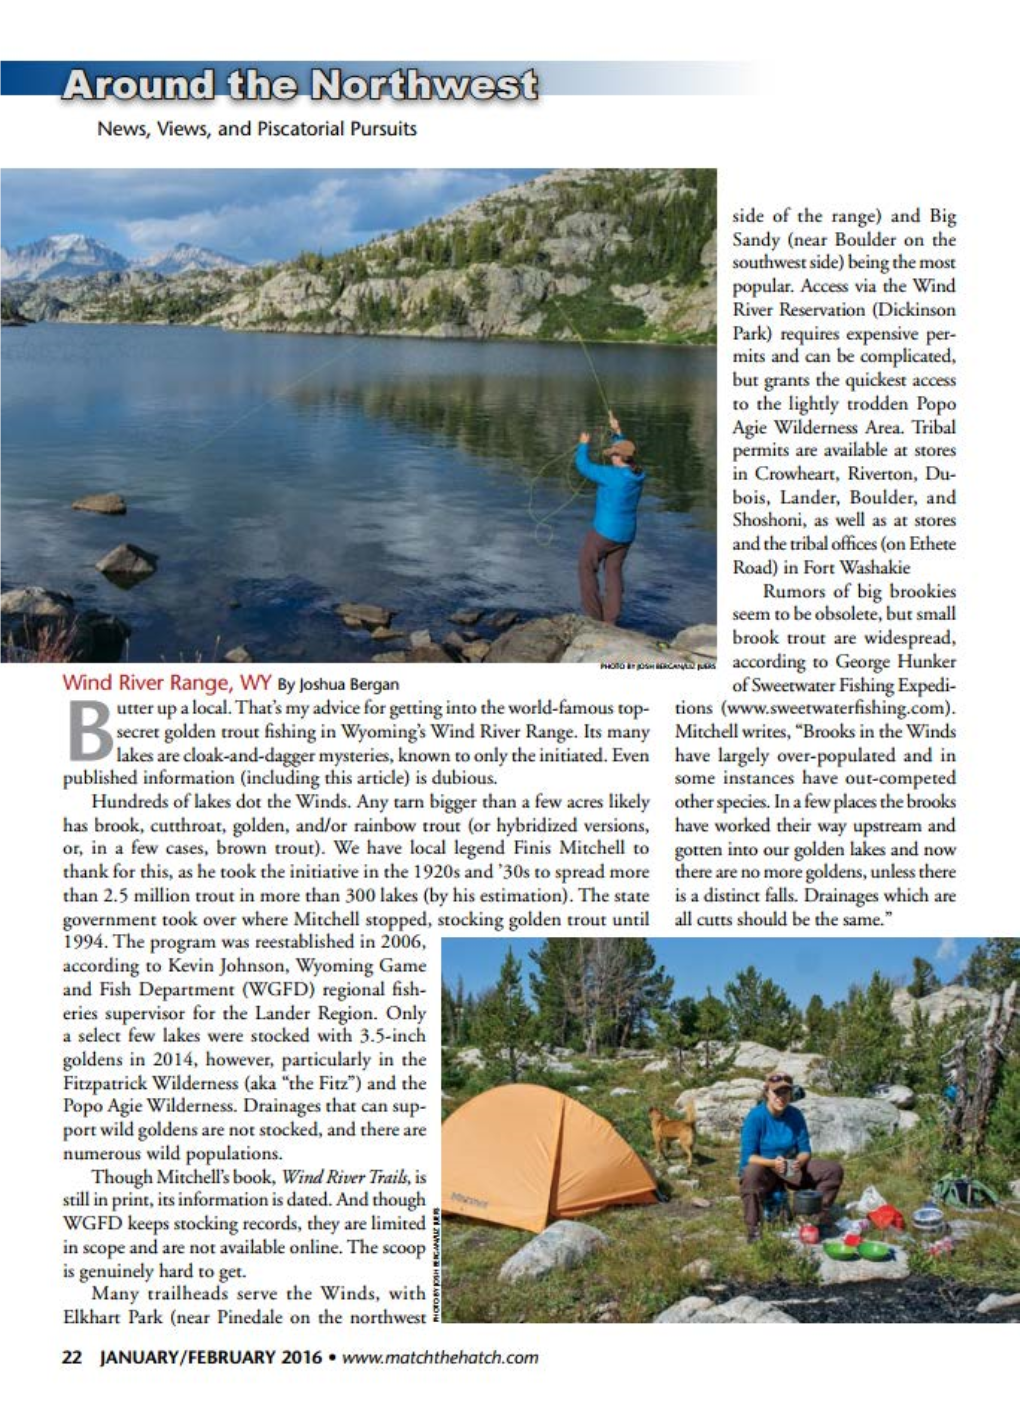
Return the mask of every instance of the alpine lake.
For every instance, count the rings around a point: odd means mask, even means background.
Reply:
[[[572,467],[579,430],[606,442],[608,401],[647,471],[636,540],[627,560],[623,625],[669,639],[683,627],[716,619],[716,356],[714,348],[235,333],[213,328],[44,323],[3,329],[3,418],[2,587],[37,585],[72,595],[77,608],[113,612],[132,626],[124,658],[134,663],[214,661],[242,643],[258,662],[364,661],[403,642],[381,643],[344,624],[333,608],[341,601],[379,604],[394,611],[394,630],[428,629],[439,642],[454,610],[516,611],[522,619],[578,611],[575,557],[592,518],[594,490]],[[125,540],[158,557],[158,570],[128,591],[97,571],[96,561]],[[124,517],[72,510],[73,500],[100,492],[119,492],[128,504]]]

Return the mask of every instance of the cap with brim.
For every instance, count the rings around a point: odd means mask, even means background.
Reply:
[[[623,439],[612,442],[603,451],[603,456],[609,457],[614,456],[619,456],[623,458],[628,459],[635,457],[636,453],[636,445],[630,440]]]
[[[792,1078],[788,1075],[779,1071],[768,1076],[766,1080],[766,1084],[774,1089],[785,1088],[792,1090],[793,1086]]]

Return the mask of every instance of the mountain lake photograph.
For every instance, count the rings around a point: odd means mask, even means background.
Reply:
[[[624,639],[653,666],[712,666],[716,614],[716,172],[680,170],[5,171],[3,191],[2,628],[4,662],[386,662],[607,661]]]

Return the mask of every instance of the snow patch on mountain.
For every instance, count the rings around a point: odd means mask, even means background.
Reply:
[[[53,235],[12,249],[3,248],[0,254],[0,276],[7,281],[48,281],[64,278],[87,277],[106,272],[121,272],[136,268],[168,277],[183,272],[246,267],[243,262],[212,250],[180,242],[173,249],[153,254],[143,259],[129,260],[107,244],[80,233]]]

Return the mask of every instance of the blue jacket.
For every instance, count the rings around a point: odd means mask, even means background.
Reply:
[[[790,1160],[800,1153],[811,1153],[810,1140],[804,1115],[794,1106],[787,1106],[777,1118],[769,1112],[765,1103],[761,1102],[751,1109],[742,1126],[739,1171],[743,1171],[752,1155],[758,1155],[768,1159],[774,1159],[781,1156]]]
[[[646,477],[644,471],[634,472],[629,467],[616,467],[598,462],[590,456],[587,444],[579,443],[575,455],[575,468],[584,476],[597,484],[595,511],[593,529],[607,539],[621,543],[629,543],[634,540],[637,530],[637,508]],[[614,441],[619,441],[624,436],[614,435]]]

